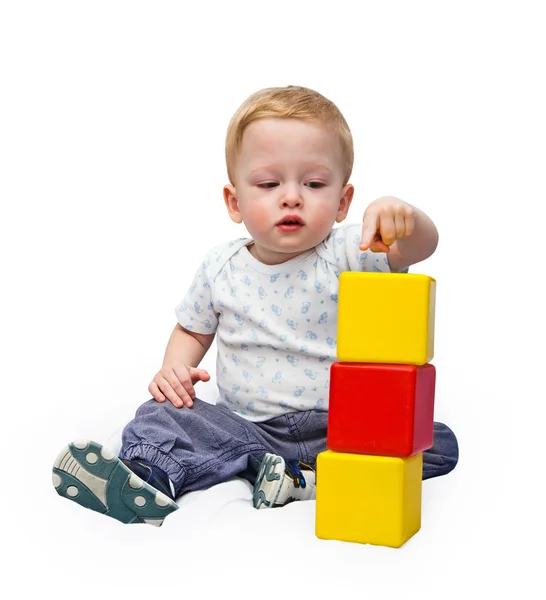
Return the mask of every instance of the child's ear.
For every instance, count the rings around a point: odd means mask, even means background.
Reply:
[[[354,192],[354,188],[352,184],[348,184],[343,188],[338,211],[336,218],[336,222],[341,222],[345,219],[347,215],[353,198]]]
[[[234,222],[239,224],[242,223],[242,218],[239,210],[235,187],[231,185],[226,185],[223,189],[223,193],[224,199],[228,213],[230,217]]]

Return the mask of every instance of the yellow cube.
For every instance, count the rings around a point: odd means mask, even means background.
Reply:
[[[423,365],[431,361],[434,355],[434,334],[436,287],[436,280],[423,274],[342,272],[340,276],[338,314],[337,347],[337,357],[340,362],[357,362]]]
[[[317,538],[378,545],[396,548],[401,546],[421,528],[422,452],[407,459],[335,452],[327,450],[317,456],[316,533]]]

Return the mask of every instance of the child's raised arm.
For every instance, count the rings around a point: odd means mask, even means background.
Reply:
[[[386,196],[376,200],[369,205],[364,213],[361,244],[360,249],[365,251],[369,248],[375,252],[387,252],[389,264],[392,271],[399,271],[426,259],[434,253],[438,242],[438,234],[435,224],[423,211],[397,198],[390,196]]]

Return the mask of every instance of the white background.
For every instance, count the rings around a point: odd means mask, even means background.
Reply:
[[[118,598],[122,593],[173,597],[305,597],[444,598],[504,592],[544,598],[544,495],[544,300],[543,283],[546,123],[544,5],[540,2],[350,2],[346,1],[206,2],[21,2],[1,2],[0,25],[1,377],[1,542],[6,551],[0,583],[11,597]],[[254,511],[244,482],[225,483],[239,499],[228,506],[218,505],[217,488],[190,496],[161,528],[125,526],[59,498],[51,483],[51,464],[63,445],[82,436],[105,442],[148,397],[147,385],[160,366],[177,305],[210,245],[247,233],[229,220],[220,194],[226,180],[223,140],[230,116],[249,94],[263,87],[291,84],[313,87],[337,103],[353,129],[356,157],[352,180],[356,190],[350,221],[359,221],[367,204],[381,195],[395,195],[425,210],[438,226],[441,241],[434,256],[411,269],[437,278],[436,349],[436,419],[448,423],[458,435],[461,463],[451,475],[423,483],[422,530],[400,550],[316,540],[313,502],[274,511]]]

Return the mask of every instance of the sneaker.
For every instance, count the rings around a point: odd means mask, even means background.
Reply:
[[[145,459],[135,458],[137,459],[120,459],[122,463],[126,465],[129,469],[147,483],[163,493],[173,500],[175,499],[175,491],[173,483],[165,472]]]
[[[316,475],[314,470],[306,464],[296,461],[285,461],[281,456],[266,453],[260,467],[253,490],[253,506],[258,509],[283,506],[293,501],[314,499],[316,495]]]
[[[123,461],[98,443],[87,441],[74,441],[61,451],[54,462],[52,480],[58,494],[83,506],[116,519],[124,523],[146,523],[156,526],[161,526],[166,516],[179,507],[166,492],[165,481],[160,481],[161,490],[149,484],[157,484],[161,477],[157,477],[159,470],[153,471],[146,462],[141,460]],[[137,463],[138,474],[126,465]],[[145,474],[144,478],[138,475]]]

